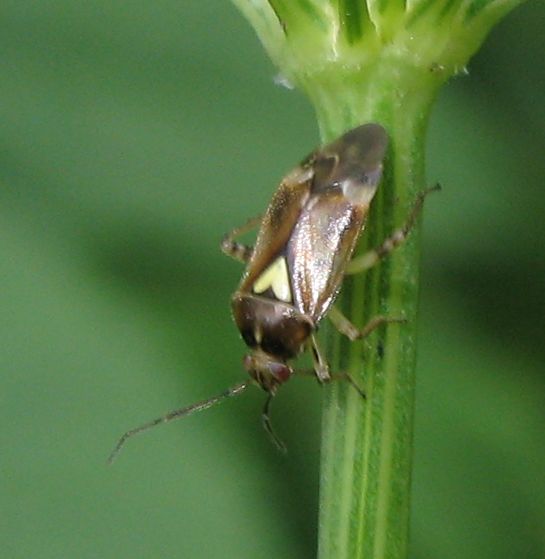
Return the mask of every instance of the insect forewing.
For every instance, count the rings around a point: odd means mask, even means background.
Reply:
[[[309,197],[313,170],[311,166],[299,166],[284,178],[274,195],[264,216],[253,252],[253,255],[247,267],[239,289],[243,291],[250,291],[268,266],[274,263],[278,256],[284,252],[294,227],[305,204]]]
[[[314,197],[313,203],[303,210],[288,244],[287,260],[290,271],[294,303],[298,310],[317,322],[326,311],[335,296],[342,277],[343,268],[352,253],[364,220],[365,214],[362,209],[347,203],[342,194],[332,192]]]
[[[308,200],[301,212],[287,245],[286,256],[292,284],[294,304],[300,312],[312,318],[315,323],[324,315],[336,296],[343,276],[345,267],[351,256],[366,219],[371,201],[376,191],[382,172],[382,163],[387,145],[387,135],[383,128],[373,123],[354,129],[316,153],[314,165],[315,172]]]
[[[344,268],[350,258],[365,221],[369,206],[381,177],[382,163],[387,145],[386,131],[378,124],[367,124],[351,130],[332,143],[316,151],[282,181],[267,210],[260,229],[253,254],[239,288],[242,292],[249,291],[293,304],[300,312],[318,322],[334,299],[343,276]]]

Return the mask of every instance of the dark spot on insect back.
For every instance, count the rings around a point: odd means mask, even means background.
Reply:
[[[291,351],[287,350],[281,341],[272,337],[265,337],[262,341],[261,346],[263,350],[271,355],[282,357],[291,357]]]
[[[257,346],[257,342],[255,338],[254,332],[250,329],[246,329],[242,331],[241,330],[241,335],[244,341],[248,347],[255,347]]]

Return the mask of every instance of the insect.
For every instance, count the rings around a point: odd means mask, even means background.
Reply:
[[[387,133],[380,124],[369,123],[350,130],[331,143],[314,151],[282,180],[263,217],[252,219],[223,238],[221,246],[224,253],[246,264],[246,269],[231,302],[234,320],[249,351],[242,362],[250,378],[211,398],[169,413],[124,434],[110,456],[109,461],[113,460],[127,439],[156,425],[206,409],[229,397],[240,394],[255,383],[268,394],[262,415],[264,427],[281,450],[285,448],[272,430],[269,417],[270,404],[279,387],[290,379],[295,372],[289,362],[306,350],[311,350],[314,366],[314,373],[319,382],[326,383],[334,378],[316,340],[317,326],[326,314],[341,333],[353,340],[364,337],[381,324],[404,319],[380,316],[374,317],[361,331],[333,305],[344,275],[363,271],[371,267],[405,240],[422,206],[425,195],[436,187],[420,193],[404,226],[396,231],[375,249],[353,259],[352,254],[366,220],[372,200],[380,183],[388,140]],[[237,242],[236,238],[260,226],[254,248]],[[364,396],[348,374],[345,378]]]

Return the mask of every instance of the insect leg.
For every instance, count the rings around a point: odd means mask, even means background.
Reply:
[[[412,209],[404,226],[394,231],[393,234],[386,238],[381,245],[355,258],[349,262],[346,268],[346,274],[354,274],[362,272],[374,266],[383,258],[405,241],[414,225],[422,208],[425,198],[429,193],[440,190],[441,186],[437,184],[419,193]]]
[[[364,390],[358,385],[354,379],[349,373],[345,372],[336,373],[332,374],[332,380],[336,380],[347,381],[358,393],[365,401],[367,397]]]
[[[333,381],[347,381],[360,395],[364,399],[366,399],[366,395],[364,390],[359,386],[350,374],[345,372],[333,373],[329,373],[329,368],[328,371],[329,376],[325,380],[321,380],[317,373],[316,368],[312,370],[297,370],[297,375],[312,376],[318,378],[319,382],[323,383],[327,383]]]
[[[227,255],[235,259],[245,263],[252,257],[253,247],[235,241],[236,238],[258,227],[262,219],[262,215],[259,215],[250,219],[243,225],[234,229],[223,237],[221,243],[221,250]]]
[[[313,334],[310,339],[310,342],[315,374],[317,378],[320,383],[325,383],[331,381],[331,376],[328,363],[322,355],[318,346],[316,339]]]
[[[329,369],[329,366],[321,353],[316,341],[315,336],[311,336],[311,346],[314,365],[314,373],[318,380],[321,384],[328,383],[334,380],[345,380],[349,382],[364,399],[366,398],[365,393],[357,384],[349,373],[344,372],[332,374]]]
[[[356,326],[336,307],[332,307],[329,311],[327,315],[333,324],[339,332],[347,337],[352,341],[365,338],[374,330],[381,325],[389,323],[402,323],[406,322],[406,319],[402,317],[391,317],[380,315],[373,317],[361,330]]]

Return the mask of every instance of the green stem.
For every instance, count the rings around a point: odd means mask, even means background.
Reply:
[[[389,133],[391,143],[385,166],[385,176],[372,205],[369,219],[358,250],[363,251],[378,244],[405,222],[418,193],[425,188],[424,163],[425,133],[431,106],[440,86],[451,76],[461,72],[494,24],[523,0],[254,0],[233,0],[254,27],[269,55],[289,80],[306,92],[316,110],[322,141],[328,141],[353,127],[366,122],[380,122]],[[402,559],[407,557],[415,377],[415,338],[418,289],[419,227],[417,223],[406,243],[373,269],[345,281],[338,303],[354,323],[361,326],[376,315],[407,318],[407,324],[389,324],[372,333],[367,339],[351,344],[327,327],[328,356],[333,371],[348,371],[366,387],[366,402],[350,387],[338,382],[325,388],[324,405],[319,526],[319,559]]]
[[[408,318],[407,324],[390,324],[375,332],[362,342],[350,343],[329,328],[328,337],[332,370],[347,370],[365,386],[368,401],[364,402],[350,387],[337,383],[325,388],[321,477],[319,557],[340,559],[404,557],[407,549],[413,424],[416,309],[418,293],[419,231],[417,225],[406,243],[374,269],[356,278],[346,278],[339,303],[352,321],[361,326],[374,316],[383,315]],[[319,121],[324,141],[361,122],[376,121],[385,126],[391,137],[391,150],[386,166],[387,172],[375,200],[359,249],[363,251],[378,244],[404,222],[419,191],[425,188],[424,169],[424,137],[429,112],[436,89],[426,73],[403,82],[396,82],[400,70],[391,65],[377,67],[370,83],[354,81],[354,88],[346,88],[347,96],[336,94],[329,99],[321,90]]]

